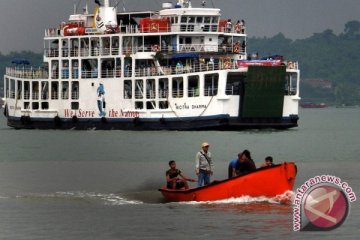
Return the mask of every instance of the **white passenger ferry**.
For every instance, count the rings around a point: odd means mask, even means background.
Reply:
[[[98,0],[93,13],[89,13],[87,2],[82,14],[76,12],[68,20],[57,27],[45,29],[43,67],[39,68],[27,68],[20,64],[6,68],[6,74],[4,78],[4,110],[8,125],[15,128],[66,129],[183,130],[200,130],[204,129],[237,130],[251,128],[289,128],[297,126],[299,99],[299,71],[297,62],[284,60],[282,56],[273,56],[262,60],[257,58],[249,59],[246,48],[247,32],[244,21],[234,21],[222,18],[220,9],[209,7],[203,0],[202,7],[192,7],[191,1],[180,0],[175,4],[163,3],[160,11],[128,12],[117,12],[115,4],[110,5],[110,0],[105,0],[101,5]]]

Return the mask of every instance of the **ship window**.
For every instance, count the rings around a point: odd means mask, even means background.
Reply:
[[[68,41],[69,40],[66,39],[62,40],[62,50],[61,48],[62,57],[68,57],[69,52],[68,47]]]
[[[21,81],[17,81],[17,99],[22,99],[22,82]]]
[[[72,78],[77,79],[79,76],[79,65],[78,60],[72,60]]]
[[[77,81],[73,82],[72,81],[71,88],[71,99],[79,99],[79,82]]]
[[[167,109],[170,107],[168,105],[168,101],[159,101],[159,109]]]
[[[115,65],[115,73],[116,75],[114,76],[118,77],[121,77],[121,60],[120,58],[116,58]]]
[[[34,100],[38,100],[39,98],[39,82],[32,82],[32,99]]]
[[[9,78],[5,78],[5,83],[6,87],[5,94],[6,98],[9,98],[10,87],[9,89],[10,85],[9,80],[10,82]]]
[[[98,63],[97,59],[85,59],[83,60],[82,61],[82,78],[97,78],[98,76]]]
[[[79,108],[79,102],[71,102],[71,109],[74,110],[78,110]]]
[[[237,73],[229,73],[227,78],[226,89],[226,95],[240,95],[242,90],[242,85],[245,80],[245,75]]]
[[[29,100],[30,98],[30,82],[28,81],[24,81],[24,99]]]
[[[181,17],[181,23],[187,23],[187,17]]]
[[[205,75],[204,90],[204,96],[213,96],[217,95],[218,87],[218,83],[219,75],[217,74],[207,74]]]
[[[69,82],[65,81],[66,82],[62,82],[62,91],[61,93],[62,99],[68,99],[69,97]]]
[[[70,49],[71,47],[70,52],[70,56],[73,57],[77,57],[79,53],[79,45],[78,41],[79,42],[78,38],[74,38],[70,40],[70,45],[71,43]]]
[[[199,76],[195,75],[197,76],[189,76],[188,81],[188,97],[198,97],[199,95]]]
[[[195,17],[189,17],[189,21],[187,22],[191,23],[194,23],[195,21]]]
[[[64,79],[68,79],[69,77],[69,61],[67,60],[63,60],[62,63],[62,78]]]
[[[90,50],[91,56],[99,56],[100,47],[100,43],[99,38],[95,37],[97,38],[91,38],[91,43],[90,41],[91,47],[90,45],[91,52]]]
[[[131,99],[132,97],[132,81],[130,80],[125,80],[124,83],[124,99]]]
[[[41,83],[41,99],[46,100],[49,98],[49,89],[48,82],[46,81],[42,82]]]
[[[213,17],[212,22],[212,23],[216,23],[214,24],[218,23],[219,19],[218,17]]]
[[[160,78],[159,80],[158,97],[161,98],[167,98],[168,96],[168,79],[166,78]]]
[[[140,102],[139,101],[135,102],[135,109],[143,109],[144,108],[143,103],[144,102]]]
[[[87,38],[81,38],[80,46],[81,48],[81,52],[80,52],[82,57],[90,56],[89,55],[89,39]]]
[[[55,60],[51,61],[52,79],[58,79],[59,73],[59,62],[56,60]]]
[[[197,23],[203,23],[203,17],[197,17],[196,20]]]
[[[181,77],[176,77],[172,79],[172,97],[175,98],[182,98],[183,96],[183,78]]]
[[[156,92],[155,87],[155,79],[147,79],[146,82],[146,98],[149,99],[154,99],[155,97]]]
[[[136,80],[135,83],[135,98],[138,99],[143,99],[144,93],[143,80]]]
[[[27,109],[25,110],[30,109],[30,103],[28,102],[24,102],[24,109]]]
[[[112,37],[111,40],[112,41],[111,44],[111,51],[112,55],[118,55],[119,53],[119,37],[115,36],[116,37]]]
[[[49,109],[49,103],[47,102],[42,102],[41,105],[41,109],[43,109],[44,110]]]
[[[58,99],[58,95],[59,89],[58,91],[59,87],[59,83],[57,82],[52,82],[51,85],[51,99],[55,100]]]
[[[146,109],[155,109],[156,107],[155,101],[147,101],[146,104]]]
[[[101,77],[104,78],[112,78],[114,77],[115,69],[115,59],[111,58],[112,59],[102,59],[101,62]]]
[[[110,55],[110,37],[104,37],[102,38],[101,39],[101,43],[102,41],[101,48],[101,54],[104,55]]]
[[[204,19],[204,23],[210,23],[211,21],[211,17],[205,17]]]
[[[37,102],[32,102],[32,109],[35,110],[39,109],[39,103]]]

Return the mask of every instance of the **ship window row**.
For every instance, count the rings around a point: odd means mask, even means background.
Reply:
[[[215,52],[223,52],[223,42],[219,37],[219,42],[215,37],[213,42],[205,41],[199,41],[199,36],[194,36],[188,39],[192,39],[192,40],[178,44],[177,35],[171,36],[144,36],[122,37],[122,51],[120,51],[120,39],[118,36],[106,37],[91,37],[75,38],[50,40],[46,40],[44,53],[46,57],[54,58],[55,57],[81,57],[104,56],[113,56],[133,54],[139,52],[153,52],[162,51],[168,52],[185,51],[206,52],[210,51]],[[235,50],[235,44],[245,42],[245,37],[233,36],[228,36],[226,40],[227,47],[232,47],[229,52],[236,53],[240,53],[240,49]],[[212,25],[201,25],[201,28],[205,31],[216,31],[216,26]],[[196,30],[196,26],[189,24],[191,25],[181,25],[181,29],[192,31]],[[184,49],[184,44],[189,45],[188,48]],[[190,48],[191,45],[199,45],[196,47]],[[245,48],[241,51],[245,53]]]
[[[5,94],[7,98],[22,100],[20,99],[29,100],[47,100],[70,99],[75,100],[79,99],[79,81],[60,81],[62,82],[54,81],[22,81],[18,80],[16,81],[12,79],[9,82],[7,78],[5,82],[8,82],[5,87]]]
[[[124,87],[123,91],[124,95],[124,99],[167,99],[171,96],[173,98],[177,98],[190,97],[188,98],[203,96],[216,96],[218,92],[218,88],[219,74],[206,74],[204,77],[204,83],[201,91],[200,81],[200,77],[198,75],[194,75],[186,77],[163,78],[155,79],[147,79],[125,80],[124,83]]]

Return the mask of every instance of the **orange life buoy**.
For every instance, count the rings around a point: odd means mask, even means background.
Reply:
[[[231,68],[231,64],[229,60],[226,60],[224,63],[224,68],[226,69],[230,69]]]
[[[239,44],[235,44],[234,47],[234,53],[240,53],[240,45]]]
[[[150,28],[150,32],[157,32],[159,29],[159,24],[153,22],[152,24],[151,22]]]
[[[155,44],[154,46],[153,44],[151,48],[153,52],[157,52],[161,50],[160,49],[159,45]]]

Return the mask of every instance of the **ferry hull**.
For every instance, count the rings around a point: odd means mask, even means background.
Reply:
[[[212,201],[244,196],[258,197],[262,196],[269,197],[275,197],[293,189],[297,172],[297,168],[295,164],[291,162],[286,162],[281,164],[270,167],[257,169],[257,170],[251,173],[222,181],[216,181],[207,186],[185,190],[171,190],[164,187],[164,188],[159,189],[167,201],[171,202],[186,201]]]
[[[297,127],[298,116],[293,116],[289,118],[275,119],[247,119],[231,118],[227,115],[216,115],[218,116],[195,118],[165,118],[155,119],[137,118],[127,119],[101,118],[93,119],[75,118],[77,117],[63,119],[58,117],[52,118],[33,118],[25,116],[18,118],[12,117],[8,117],[7,126],[19,129],[70,129],[85,130],[89,129],[104,130],[234,130],[257,129],[269,128],[282,129]]]

